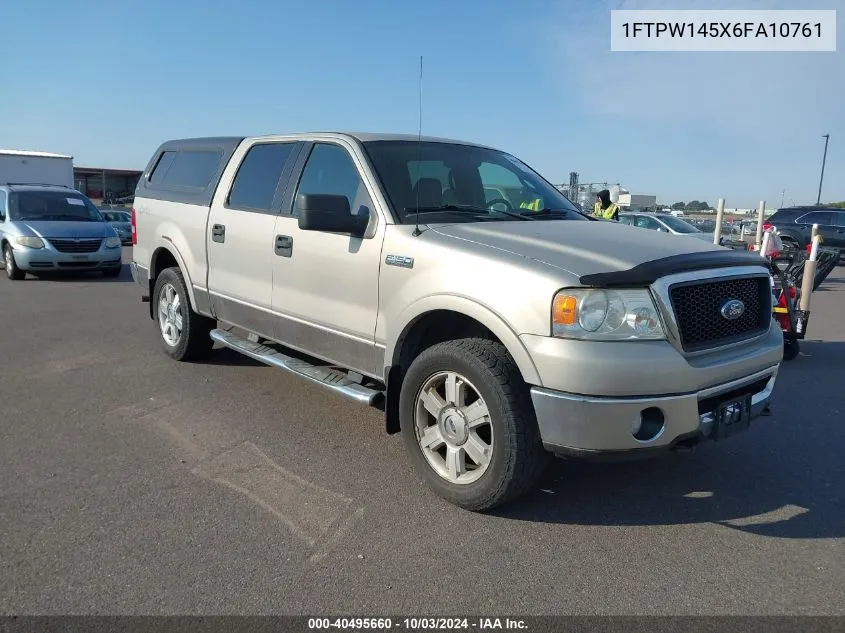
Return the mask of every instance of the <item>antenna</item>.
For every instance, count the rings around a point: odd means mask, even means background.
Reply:
[[[418,139],[418,163],[422,163],[422,146],[421,142],[422,130],[422,88],[423,66],[423,57],[421,54],[420,58],[419,81],[419,97],[418,110],[419,116]],[[421,234],[419,227],[419,210],[420,206],[419,191],[419,180],[418,178],[417,188],[415,220],[415,229],[412,235],[416,237]]]

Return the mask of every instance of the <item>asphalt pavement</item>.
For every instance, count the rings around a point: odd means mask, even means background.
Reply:
[[[799,358],[783,365],[770,417],[758,419],[746,435],[654,461],[602,465],[555,461],[537,493],[490,515],[467,513],[436,498],[412,470],[399,437],[385,435],[381,413],[348,402],[317,387],[223,349],[204,363],[182,364],[169,360],[159,349],[158,334],[126,269],[118,280],[93,276],[11,282],[0,276],[0,614],[352,614],[372,616],[408,614],[845,614],[845,268],[840,267],[815,295],[808,339]]]

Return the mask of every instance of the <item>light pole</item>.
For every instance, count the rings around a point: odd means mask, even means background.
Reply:
[[[825,138],[825,145],[821,170],[821,174],[818,193],[817,201],[816,205],[820,205],[821,194],[826,160],[826,155],[828,146],[829,138],[830,134],[826,134],[821,137]]]

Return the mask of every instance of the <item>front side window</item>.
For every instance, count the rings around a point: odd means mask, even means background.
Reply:
[[[369,214],[372,208],[370,197],[357,169],[350,156],[342,147],[333,144],[317,143],[312,149],[299,182],[294,210],[295,214],[299,207],[300,195],[321,194],[340,195],[347,198],[352,215]]]
[[[6,195],[5,191],[0,191],[0,220],[4,219],[6,214]]]
[[[826,211],[817,211],[808,213],[800,217],[797,221],[797,223],[810,225],[815,224],[826,226],[832,225],[832,212]]]
[[[86,197],[55,191],[23,191],[14,193],[10,196],[9,205],[10,219],[22,221],[87,221],[102,222],[103,218],[98,209]]]
[[[635,226],[652,230],[658,230],[660,226],[657,221],[652,218],[643,216],[637,216],[635,220]]]
[[[476,146],[442,142],[386,141],[364,142],[364,147],[381,182],[394,214],[401,224],[414,224],[419,210],[421,221],[454,222],[496,221],[526,219],[533,214],[548,219],[585,219],[571,202],[553,186],[516,158],[500,151]]]
[[[295,143],[264,143],[255,145],[248,151],[239,168],[235,177],[229,197],[229,207],[262,210],[271,210],[281,175],[293,151]]]

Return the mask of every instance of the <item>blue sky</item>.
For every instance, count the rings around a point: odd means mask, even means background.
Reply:
[[[637,193],[655,193],[661,201],[726,198],[728,206],[751,207],[763,198],[776,208],[786,188],[785,203],[815,203],[825,133],[831,134],[823,200],[845,200],[845,45],[834,53],[622,53],[609,51],[609,9],[710,8],[768,8],[837,9],[838,32],[844,33],[845,0],[744,1],[642,0],[314,0],[168,1],[124,2],[29,0],[4,6],[0,41],[3,87],[0,91],[0,147],[68,152],[78,165],[141,168],[162,140],[190,136],[330,130],[417,132],[419,55],[424,55],[423,133],[488,143],[516,154],[555,182],[567,182],[570,170],[578,171],[582,181],[617,181]]]

